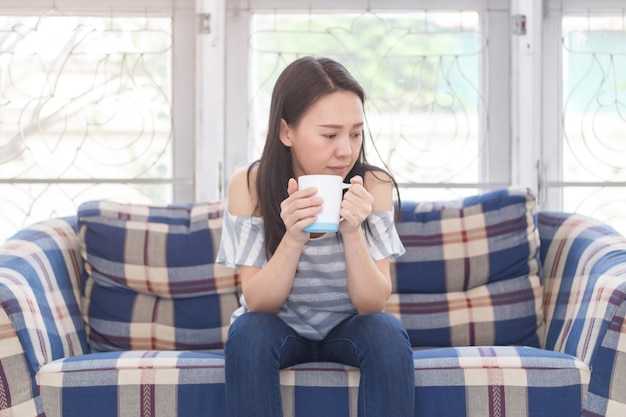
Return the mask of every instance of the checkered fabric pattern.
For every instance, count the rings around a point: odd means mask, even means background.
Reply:
[[[48,417],[82,417],[85,409],[90,409],[90,417],[121,416],[225,416],[223,356],[217,354],[198,352],[174,352],[134,351],[101,353],[58,360],[43,367],[36,376]],[[580,411],[583,396],[590,377],[590,370],[583,362],[569,355],[534,348],[494,347],[463,347],[453,348],[416,350],[414,354],[416,373],[416,416],[494,417],[509,416],[576,416]],[[284,417],[357,417],[358,403],[359,369],[332,363],[306,363],[282,370],[280,377]],[[390,403],[390,416],[394,407]]]
[[[169,349],[207,349],[223,347],[232,312],[238,307],[238,278],[233,269],[214,263],[219,244],[224,207],[224,203],[204,203],[159,207],[134,204],[123,204],[107,201],[95,201],[82,204],[78,210],[78,227],[82,248],[82,257],[85,262],[83,312],[88,328],[91,351]]]
[[[568,417],[579,416],[585,391],[590,379],[590,369],[586,364],[572,356],[531,347],[514,347],[493,346],[489,347],[466,347],[417,350],[414,354],[416,385],[416,416],[505,417],[529,416],[538,417]]]
[[[626,301],[626,241],[609,228],[589,218],[572,214],[539,212],[537,223],[541,240],[540,252],[544,273],[546,335],[545,348],[505,346],[416,347],[414,357],[416,380],[416,416],[495,417],[623,417],[626,413]],[[90,353],[80,308],[82,261],[75,217],[40,223],[23,230],[0,247],[0,416],[167,416],[224,415],[223,356],[219,350],[201,351],[138,350]],[[285,416],[355,417],[357,413],[359,370],[351,367],[328,363],[308,363],[281,371],[281,389]],[[466,290],[424,293],[433,297],[475,291],[480,285]],[[514,278],[485,284],[515,284]],[[437,315],[431,311],[426,317],[417,309],[426,322]],[[398,296],[410,296],[411,292],[395,290]],[[108,289],[132,291],[127,288],[111,285]],[[147,295],[133,290],[139,296]]]
[[[78,303],[78,290],[82,267],[79,251],[79,242],[73,226],[74,218],[52,220],[36,224],[19,232],[0,247],[0,415],[15,416],[44,416],[44,411],[33,376],[42,365],[54,360],[87,352],[87,341]]]
[[[221,354],[179,351],[127,351],[123,352],[107,352],[67,358],[52,362],[42,367],[36,378],[46,410],[46,417],[100,417],[123,416],[148,417],[165,416],[186,416],[226,417],[224,390],[224,360]]]
[[[542,241],[541,251],[546,284],[545,305],[547,325],[546,349],[567,353],[581,359],[593,369],[592,378],[587,395],[583,416],[589,417],[602,416],[626,416],[626,239],[607,226],[593,219],[579,215],[550,212],[541,212],[538,219]]]
[[[46,409],[46,417],[84,417],[86,409],[90,410],[89,417],[132,416],[150,417],[155,416],[186,416],[226,417],[224,391],[224,362],[222,354],[207,352],[130,351],[100,353],[58,360],[43,367],[37,375],[37,380]],[[328,417],[357,416],[359,373],[357,368],[331,363],[309,363],[282,370],[280,376],[284,413],[285,417],[309,417],[324,415]]]
[[[32,375],[29,371],[25,355],[16,333],[3,308],[0,312],[0,415],[33,416],[43,416],[43,407],[40,399],[36,393],[36,389],[33,384]]]
[[[407,329],[413,346],[507,345],[512,344],[538,346],[543,329],[542,284],[539,274],[539,237],[535,222],[535,197],[526,189],[509,188],[490,192],[474,197],[442,203],[426,203],[402,202],[402,222],[396,226],[401,239],[407,250],[406,254],[396,260],[393,269],[394,293],[388,302],[387,311],[398,316]]]

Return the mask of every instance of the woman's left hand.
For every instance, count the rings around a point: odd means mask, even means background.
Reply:
[[[374,197],[367,191],[363,185],[363,178],[357,175],[350,179],[351,186],[345,193],[341,204],[340,215],[341,220],[339,227],[342,234],[346,234],[359,229],[361,225],[373,211]]]

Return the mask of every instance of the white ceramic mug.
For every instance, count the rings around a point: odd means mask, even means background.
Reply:
[[[304,232],[316,233],[337,232],[340,219],[339,213],[343,194],[343,190],[349,188],[351,184],[344,184],[341,176],[333,175],[306,175],[298,177],[298,185],[299,189],[313,187],[317,188],[316,196],[322,197],[323,201],[323,209],[317,216],[316,222],[304,228]]]

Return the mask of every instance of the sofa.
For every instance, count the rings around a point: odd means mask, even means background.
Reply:
[[[416,416],[565,417],[626,416],[626,239],[606,224],[578,214],[538,211],[533,193],[523,188],[509,187],[455,200],[436,202],[401,201],[397,229],[407,252],[392,262],[393,293],[386,309],[405,324],[414,349]],[[160,206],[117,203],[103,200],[83,203],[74,216],[47,220],[24,228],[0,246],[0,416],[82,417],[225,416],[223,350],[232,311],[237,308],[240,288],[237,271],[215,264],[225,206],[223,202]],[[305,363],[280,371],[284,416],[357,417],[359,369],[335,363]],[[393,417],[394,404],[389,404],[389,417]]]

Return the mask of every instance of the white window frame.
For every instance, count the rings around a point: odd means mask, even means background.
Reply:
[[[509,0],[425,0],[418,3],[410,0],[318,0],[313,3],[309,0],[249,0],[226,2],[224,12],[225,19],[223,63],[226,75],[224,97],[226,110],[224,132],[224,166],[220,175],[222,182],[218,188],[223,191],[229,178],[235,170],[251,162],[251,153],[241,151],[249,149],[248,90],[248,74],[250,68],[248,56],[248,41],[251,11],[308,11],[312,8],[343,11],[350,10],[407,10],[414,9],[425,10],[455,10],[471,9],[481,12],[483,32],[499,35],[489,37],[489,53],[485,54],[481,82],[484,96],[487,101],[489,120],[481,124],[488,129],[487,142],[488,151],[482,155],[480,178],[479,183],[464,186],[476,188],[492,188],[511,185],[515,177],[512,173],[511,146],[511,60]],[[214,65],[221,66],[220,62],[213,61]]]
[[[563,211],[564,188],[570,185],[574,186],[579,185],[600,186],[604,184],[594,182],[584,183],[563,183],[563,138],[562,119],[563,115],[562,66],[562,19],[566,10],[597,10],[624,11],[624,4],[622,0],[596,0],[592,2],[583,0],[544,0],[543,39],[543,58],[542,73],[543,87],[542,96],[544,120],[542,140],[538,147],[541,153],[541,173],[540,186],[542,190],[541,195],[544,201],[543,208],[547,210]]]
[[[511,125],[513,145],[512,152],[512,171],[513,179],[512,184],[527,187],[534,191],[539,196],[539,205],[542,201],[540,188],[541,168],[541,154],[540,150],[543,121],[542,91],[544,87],[542,81],[543,22],[544,10],[543,0],[511,0],[511,61],[511,91],[512,113]],[[514,22],[519,22],[519,18],[524,20],[523,27],[516,27]]]
[[[44,16],[42,15],[67,14],[99,16],[172,16],[172,34],[173,38],[172,55],[172,95],[173,173],[172,180],[162,180],[164,184],[171,183],[173,187],[173,202],[191,202],[198,187],[194,158],[196,125],[195,96],[195,71],[196,17],[194,0],[109,0],[105,4],[98,0],[0,0],[0,8],[2,14]],[[159,183],[160,180],[139,180],[119,180],[124,183],[141,182]],[[68,181],[51,179],[48,183],[60,183]],[[2,182],[11,183],[11,178],[0,178]],[[88,182],[98,183],[97,178]],[[28,182],[27,178],[21,182]]]

